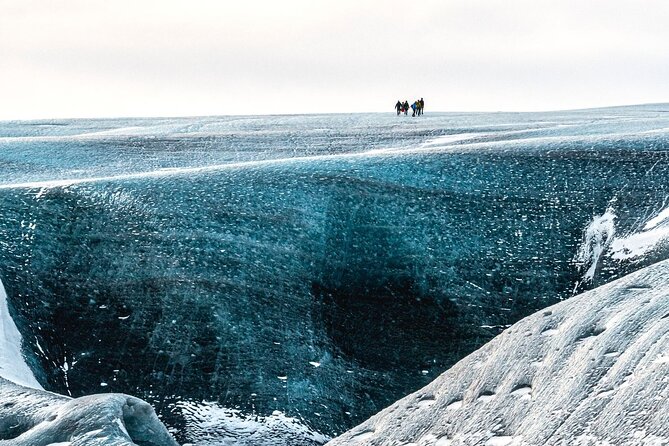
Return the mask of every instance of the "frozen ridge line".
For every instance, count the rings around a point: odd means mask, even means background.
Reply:
[[[393,156],[429,152],[436,152],[455,147],[449,144],[473,138],[472,134],[467,133],[460,135],[449,135],[447,145],[434,146],[436,140],[431,140],[414,148],[389,148],[373,149],[359,152],[319,155],[297,156],[293,157],[229,162],[211,165],[188,167],[170,167],[147,171],[92,177],[72,178],[4,184],[0,184],[0,189],[51,188],[73,186],[71,185],[150,178],[160,178],[178,175],[194,174],[234,169],[259,168],[268,166],[319,161],[328,161],[385,156]]]
[[[485,346],[461,361],[424,388],[400,400],[367,421],[328,443],[333,446],[344,445],[442,446],[481,445],[491,446],[550,445],[604,446],[609,445],[669,445],[669,261],[663,261],[543,310],[516,323]]]
[[[196,174],[236,169],[258,168],[295,163],[320,162],[389,156],[396,156],[463,151],[485,150],[502,147],[517,148],[529,143],[559,143],[569,141],[594,141],[611,139],[615,137],[640,135],[648,132],[627,132],[602,135],[549,136],[545,135],[511,139],[478,140],[485,137],[498,138],[504,136],[536,132],[538,129],[511,131],[499,133],[485,133],[467,132],[441,136],[427,140],[415,146],[407,147],[393,147],[373,149],[354,152],[312,155],[240,161],[233,161],[201,166],[166,167],[153,170],[76,178],[67,178],[0,184],[0,189],[50,188],[65,187],[83,184],[153,178],[162,178],[180,175]],[[654,129],[655,132],[662,132],[666,129]]]

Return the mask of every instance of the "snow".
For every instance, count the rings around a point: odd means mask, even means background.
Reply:
[[[619,445],[669,444],[669,273],[669,261],[663,261],[541,311],[518,322],[482,348],[464,359],[424,388],[400,400],[362,424],[330,442],[331,446],[354,444],[387,445],[415,442],[420,446],[431,446],[435,444],[462,445]],[[436,400],[428,408],[418,404],[427,394]],[[553,336],[544,336],[547,327],[557,327]],[[482,362],[483,367],[473,367]]]
[[[486,441],[485,445],[488,446],[507,446],[513,443],[514,439],[514,437],[506,436],[501,436],[497,437],[493,437]]]
[[[457,142],[461,142],[471,140],[480,137],[486,136],[486,133],[459,133],[457,134],[449,135],[445,135],[435,138],[429,140],[423,143],[422,147],[438,146],[452,144]]]
[[[7,301],[7,296],[2,282],[0,280],[0,376],[15,383],[28,387],[36,389],[42,388],[36,379],[33,373],[28,366],[21,352],[22,338],[9,312]]]
[[[611,244],[611,258],[618,260],[624,260],[636,258],[643,256],[669,237],[669,226],[653,226],[651,229],[631,234],[626,237],[616,238]]]
[[[607,255],[616,261],[630,260],[642,257],[669,239],[669,208],[664,208],[646,222],[641,229],[624,234],[616,235],[615,213],[612,208],[608,208],[605,213],[600,216],[596,216],[585,230],[584,239],[576,257],[577,262],[588,265],[588,269],[584,274],[584,280],[591,283],[603,255]]]
[[[666,208],[661,211],[654,217],[647,222],[644,227],[645,230],[653,229],[660,224],[665,222],[669,217],[669,208]]]
[[[588,281],[592,281],[595,275],[597,267],[599,264],[600,258],[612,242],[615,234],[615,222],[616,216],[612,209],[608,208],[603,215],[595,217],[586,229],[584,236],[584,240],[578,252],[576,260],[581,263],[590,265],[584,275],[584,280]]]

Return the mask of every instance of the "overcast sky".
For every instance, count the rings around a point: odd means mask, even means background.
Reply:
[[[135,0],[0,0],[0,119],[65,117],[162,116],[367,111],[391,111],[397,99],[425,98],[426,111],[544,110],[669,101],[669,1],[665,0]]]

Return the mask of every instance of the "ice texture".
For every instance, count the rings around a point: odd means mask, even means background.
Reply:
[[[46,392],[19,386],[0,377],[0,446],[40,446],[57,445],[80,446],[178,446],[149,404],[131,396],[119,394],[109,394],[93,395],[72,399]]]
[[[354,429],[331,441],[328,445],[414,445],[423,446],[446,445],[454,446],[471,445],[660,445],[669,443],[669,378],[669,261],[664,261],[540,311],[515,324],[482,348],[464,359],[427,386],[397,402]]]
[[[259,432],[290,445],[315,445],[356,425],[401,397],[421,387],[519,319],[572,295],[667,257],[669,177],[669,106],[650,106],[566,112],[518,114],[430,114],[419,120],[383,114],[0,122],[0,276],[6,288],[8,308],[23,339],[23,352],[37,380],[48,390],[79,397],[100,391],[133,394],[152,404],[181,442],[201,444],[257,418]]]
[[[218,446],[223,445],[246,446],[289,446],[308,443],[319,444],[327,443],[329,438],[310,429],[300,420],[289,417],[278,411],[266,416],[261,416],[246,414],[239,410],[225,408],[215,403],[207,402],[198,403],[182,402],[177,404],[181,412],[186,415],[187,423],[185,428],[196,441],[198,446]]]

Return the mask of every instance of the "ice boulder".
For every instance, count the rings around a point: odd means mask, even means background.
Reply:
[[[148,403],[128,395],[118,394],[104,394],[87,396],[73,399],[47,392],[23,387],[0,377],[0,446],[129,446],[133,445],[148,446],[178,446]]]
[[[360,425],[331,441],[329,445],[407,445],[424,446],[489,445],[669,445],[669,261],[664,261],[552,306],[518,322],[479,350],[465,358],[424,388],[402,399]]]

